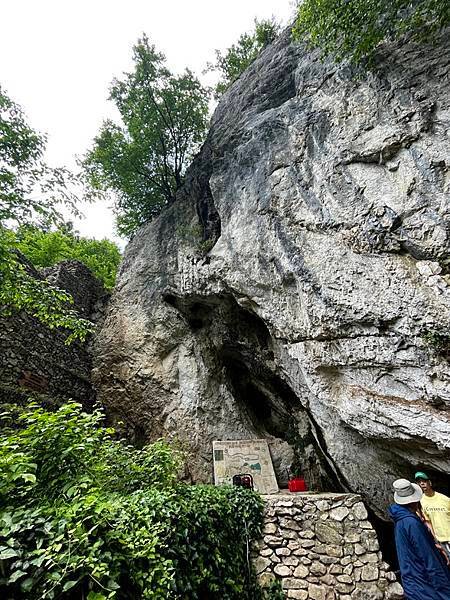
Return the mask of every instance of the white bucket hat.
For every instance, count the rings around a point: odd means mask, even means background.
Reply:
[[[399,479],[393,482],[394,500],[396,504],[403,505],[420,501],[422,497],[423,493],[420,486],[405,479]]]

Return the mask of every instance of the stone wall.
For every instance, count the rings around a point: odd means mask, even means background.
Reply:
[[[253,562],[261,584],[266,587],[274,578],[280,579],[287,598],[302,600],[393,600],[403,598],[402,588],[396,581],[395,575],[383,560],[376,535],[360,496],[352,494],[321,493],[317,494],[280,494],[264,496],[266,503],[264,536],[254,548]]]
[[[95,394],[90,380],[92,360],[89,344],[76,342],[70,345],[66,345],[67,332],[49,329],[35,318],[23,312],[18,312],[7,318],[0,319],[0,403],[20,403],[31,396],[45,403],[62,402],[71,399],[78,401],[89,407],[93,402]],[[108,296],[101,284],[86,266],[77,261],[65,261],[49,268],[38,271],[23,259],[27,271],[37,278],[46,278],[52,285],[70,292],[74,299],[74,306],[80,315],[95,322],[99,320]]]

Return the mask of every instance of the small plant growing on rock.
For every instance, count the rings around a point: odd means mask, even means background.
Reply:
[[[446,359],[450,359],[450,334],[448,333],[431,330],[432,331],[427,331],[422,334],[422,338],[429,347],[433,348],[436,353],[440,355]]]

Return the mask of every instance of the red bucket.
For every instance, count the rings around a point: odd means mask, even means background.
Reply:
[[[297,477],[299,478],[294,478],[288,481],[288,488],[290,492],[300,492],[307,491],[307,486],[305,481],[304,478]]]

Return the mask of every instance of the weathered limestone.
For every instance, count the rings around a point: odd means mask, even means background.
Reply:
[[[358,496],[347,494],[330,494],[277,494],[264,497],[266,503],[264,536],[254,547],[252,560],[261,585],[266,586],[275,578],[280,579],[287,598],[309,600],[337,600],[341,599],[362,600],[400,600],[403,596],[403,591],[378,550],[378,544],[375,531],[367,521],[364,507]],[[290,524],[295,523],[295,535]]]
[[[182,438],[192,450],[189,472],[193,480],[211,481],[211,444],[214,439],[267,438],[280,483],[292,458],[291,444],[301,442],[307,478],[312,489],[346,489],[359,493],[382,516],[390,498],[393,479],[410,476],[417,464],[436,473],[448,473],[450,461],[449,277],[450,93],[448,30],[434,46],[397,45],[381,49],[376,71],[357,77],[348,66],[321,61],[319,54],[292,43],[287,30],[225,94],[215,113],[208,139],[190,169],[176,202],[154,221],[141,229],[128,246],[108,316],[98,339],[94,374],[99,396],[114,417],[125,422],[129,434],[145,441],[162,435]]]

